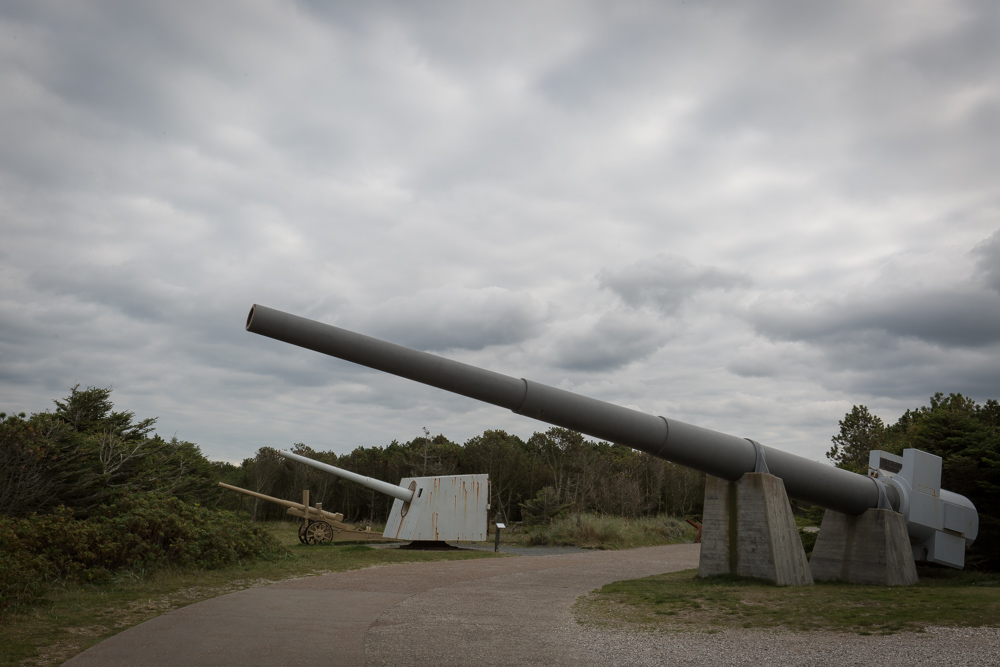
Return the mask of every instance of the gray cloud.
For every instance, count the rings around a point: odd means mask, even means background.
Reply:
[[[926,398],[940,391],[947,393],[961,393],[981,401],[995,397],[997,393],[997,379],[1000,375],[1000,347],[995,346],[981,355],[929,355],[922,364],[904,363],[895,368],[877,369],[880,359],[873,359],[874,365],[854,375],[846,377],[838,389],[853,395],[900,398],[909,396],[913,407],[926,404]]]
[[[178,301],[183,289],[172,285],[156,276],[149,266],[134,262],[112,267],[70,266],[58,272],[36,273],[29,277],[28,285],[39,292],[68,297],[81,301],[108,306],[117,310],[130,318],[141,320],[162,320]]]
[[[440,288],[423,290],[410,297],[396,297],[382,304],[357,325],[370,333],[414,348],[431,351],[458,350],[480,350],[488,346],[516,344],[539,335],[545,320],[545,308],[528,295],[496,287],[470,289],[448,284]]]
[[[675,315],[684,302],[700,291],[713,290],[726,290],[750,285],[750,278],[744,274],[726,271],[712,267],[698,267],[684,257],[661,254],[654,257],[640,260],[630,266],[617,270],[604,269],[597,276],[600,286],[614,292],[627,304],[633,307],[651,306],[666,315]]]
[[[925,254],[896,256],[883,263],[877,275],[834,295],[827,290],[816,290],[813,294],[791,291],[759,298],[748,310],[748,320],[759,334],[774,340],[800,341],[820,346],[840,344],[845,341],[864,340],[877,347],[891,346],[899,339],[913,340],[946,349],[987,347],[1000,343],[1000,294],[995,290],[996,260],[1000,255],[998,233],[975,245],[971,253],[963,253],[959,247],[947,246]]]
[[[494,426],[527,436],[540,425],[245,333],[245,311],[257,302],[514,374],[520,374],[740,433],[759,432],[821,457],[843,408],[877,395],[900,410],[939,390],[995,392],[1000,245],[996,237],[1000,24],[998,9],[975,1],[919,5],[769,2],[749,4],[407,3],[368,5],[263,0],[252,5],[222,2],[204,6],[2,3],[0,21],[0,410],[43,410],[75,383],[114,386],[117,402],[223,459],[242,460],[260,445],[303,441],[346,449],[418,433],[422,425],[460,439]]]
[[[871,332],[883,332],[894,337],[913,338],[945,347],[970,347],[987,346],[1000,342],[1000,295],[977,291],[956,289],[929,293],[860,295],[850,299],[838,299],[802,306],[760,304],[752,311],[751,320],[759,334],[781,340],[798,340],[821,344],[825,341],[837,341]]]
[[[994,235],[967,254],[955,247],[923,255],[895,257],[883,264],[877,276],[836,296],[823,289],[809,295],[790,291],[759,299],[748,311],[748,321],[762,339],[728,363],[727,370],[743,378],[805,377],[831,391],[899,400],[908,396],[921,400],[937,391],[960,392],[982,399],[994,395],[1000,368],[1000,294],[982,283],[991,280]]]
[[[973,250],[973,255],[976,259],[977,266],[987,286],[1000,293],[1000,231],[997,231],[990,237],[976,246]]]
[[[552,346],[554,350],[552,363],[557,367],[586,373],[603,372],[620,368],[645,358],[665,345],[670,340],[670,334],[649,320],[627,312],[613,311],[604,314],[592,327],[559,338]]]

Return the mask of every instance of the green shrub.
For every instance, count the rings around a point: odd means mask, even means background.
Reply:
[[[0,614],[9,608],[27,604],[38,598],[44,589],[50,568],[45,558],[23,549],[10,520],[0,517]]]
[[[524,523],[528,526],[546,524],[550,525],[556,520],[564,516],[571,504],[560,502],[558,492],[551,486],[546,486],[539,490],[534,498],[520,505]]]
[[[576,546],[605,549],[616,549],[688,541],[693,538],[693,531],[683,520],[665,515],[632,519],[599,514],[575,514],[554,520],[550,526],[533,526],[527,541],[529,545]]]
[[[128,570],[141,576],[167,566],[211,569],[243,561],[263,559],[273,560],[289,554],[264,527],[238,518],[230,512],[212,510],[162,494],[151,493],[135,495],[101,507],[88,520],[75,519],[68,508],[60,507],[48,514],[18,519],[0,517],[0,597],[0,610],[30,603],[43,593],[46,585],[60,581],[99,583],[107,580],[116,572]]]
[[[232,512],[211,510],[197,504],[185,503],[174,497],[157,494],[145,494],[123,500],[114,506],[101,508],[93,518],[100,521],[108,538],[117,537],[115,554],[119,560],[113,567],[139,567],[153,568],[167,564],[206,569],[221,567],[244,560],[273,559],[288,554],[264,526],[239,519]]]
[[[812,552],[818,537],[818,532],[807,532],[801,529],[799,531],[799,536],[805,552],[808,557]]]

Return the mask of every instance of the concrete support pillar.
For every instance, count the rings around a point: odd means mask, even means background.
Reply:
[[[830,510],[826,511],[810,560],[810,567],[815,581],[838,580],[855,583],[894,586],[916,584],[918,579],[908,533],[903,515],[892,510],[872,508],[859,516],[851,516]]]
[[[734,483],[707,475],[703,520],[702,545],[698,575],[703,577],[729,573],[769,580],[779,585],[811,585],[813,580],[782,480],[768,473],[747,473]]]

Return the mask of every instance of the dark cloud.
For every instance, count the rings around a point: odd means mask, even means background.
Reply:
[[[967,255],[956,248],[942,248],[926,254],[894,257],[884,263],[877,277],[833,295],[815,285],[811,294],[793,291],[761,297],[748,311],[746,318],[760,338],[758,343],[745,347],[726,366],[736,376],[751,378],[803,378],[829,390],[855,396],[887,397],[902,402],[914,401],[938,391],[961,392],[983,400],[994,396],[1000,371],[1000,293],[995,289],[996,233]]]
[[[1000,243],[996,234],[958,261],[950,255],[929,267],[905,268],[951,243],[967,249],[997,229],[999,9],[980,3],[722,3],[363,3],[287,2],[122,5],[97,0],[86,4],[6,2],[0,12],[0,410],[43,410],[76,383],[115,387],[117,402],[216,455],[239,461],[261,445],[304,441],[347,449],[419,433],[420,425],[458,437],[489,427],[533,429],[508,414],[249,334],[242,329],[248,307],[256,302],[513,374],[589,388],[615,403],[660,405],[665,385],[686,398],[680,413],[749,434],[761,423],[794,427],[783,442],[827,441],[824,404],[860,402],[868,391],[918,401],[937,390],[996,387]]]
[[[990,237],[975,247],[973,251],[973,255],[977,262],[977,267],[987,286],[1000,293],[1000,231],[997,231]]]
[[[946,348],[914,338],[904,338],[877,331],[857,331],[850,335],[818,341],[770,341],[762,339],[735,354],[726,366],[728,372],[779,393],[793,386],[819,387],[828,402],[846,396],[849,404],[891,402],[898,407],[897,415],[907,407],[912,408],[937,391],[962,393],[981,401],[997,396],[997,380],[1000,376],[1000,345]],[[807,393],[813,396],[816,389],[809,389]]]
[[[472,289],[449,285],[441,288],[421,291],[411,297],[397,297],[382,304],[357,324],[357,328],[366,333],[418,349],[430,351],[459,350],[480,350],[489,346],[520,343],[539,334],[546,319],[544,307],[528,295],[496,287]]]
[[[744,274],[726,271],[712,267],[699,267],[682,257],[661,254],[654,257],[640,260],[629,266],[618,270],[604,269],[597,276],[600,286],[614,292],[627,304],[633,307],[651,306],[666,315],[676,315],[683,303],[702,290],[726,290],[750,285],[751,280]]]
[[[170,284],[150,271],[151,266],[130,262],[124,265],[111,267],[69,266],[60,271],[36,272],[28,278],[28,286],[41,293],[73,298],[80,301],[112,307],[130,318],[141,320],[162,320],[174,307],[183,290]]]
[[[859,294],[850,299],[836,299],[801,306],[760,303],[751,310],[750,320],[758,333],[773,339],[803,341],[821,345],[829,341],[838,341],[872,332],[903,338],[913,338],[944,347],[979,347],[1000,343],[1000,295],[979,291],[953,289],[922,293],[892,293],[876,295]]]
[[[881,396],[909,402],[920,401],[938,391],[957,392],[983,400],[996,397],[997,379],[1000,375],[1000,345],[974,348],[945,348],[914,339],[902,339],[885,334],[863,333],[854,338],[848,338],[816,347],[817,357],[809,370],[820,384],[830,390],[856,396]]]
[[[788,295],[760,301],[749,310],[749,321],[762,339],[739,353],[726,368],[739,377],[789,380],[795,378],[821,386],[827,391],[855,397],[884,397],[906,406],[938,391],[960,392],[982,400],[995,396],[1000,369],[1000,294],[983,289],[975,281],[957,280],[945,273],[940,274],[937,286],[932,287],[935,265],[916,263],[898,275],[887,276],[838,297],[805,298]],[[913,283],[907,291],[907,279]]]
[[[591,327],[583,331],[561,337],[553,345],[554,353],[552,363],[559,368],[589,373],[602,372],[621,368],[647,357],[665,345],[670,339],[670,333],[651,321],[628,312],[612,311],[604,315]]]
[[[941,29],[921,40],[914,40],[904,45],[901,51],[909,62],[934,84],[974,81],[996,76],[997,64],[993,57],[996,52],[995,28],[1000,22],[1000,7],[992,3],[979,3],[974,0],[955,3],[954,12]]]
[[[908,407],[915,407],[927,397],[937,392],[960,393],[982,402],[998,396],[997,383],[1000,376],[1000,347],[995,346],[975,355],[936,355],[927,352],[922,363],[914,364],[911,360],[894,368],[879,368],[880,360],[876,358],[870,366],[855,373],[844,375],[834,389],[853,395],[894,397],[913,404]]]
[[[549,101],[576,113],[595,105],[607,103],[625,96],[636,84],[657,74],[656,63],[677,40],[678,35],[682,30],[683,21],[667,22],[655,12],[637,12],[632,15],[627,10],[623,12],[611,11],[604,30],[596,31],[593,37],[561,62],[547,70],[535,85]]]

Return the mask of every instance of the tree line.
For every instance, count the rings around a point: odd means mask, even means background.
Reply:
[[[327,510],[343,512],[347,521],[380,523],[386,520],[393,499],[361,486],[279,457],[275,448],[263,447],[239,465],[209,461],[196,444],[174,438],[167,440],[154,433],[155,418],[137,418],[133,412],[114,409],[110,388],[76,387],[49,412],[0,416],[0,516],[17,517],[47,513],[64,506],[81,519],[132,494],[158,493],[207,507],[245,511],[257,519],[283,519],[285,509],[217,488],[220,480],[275,497],[298,500],[304,489]],[[545,521],[565,511],[588,512],[634,517],[667,514],[682,516],[701,514],[705,475],[619,445],[591,440],[567,429],[551,428],[525,440],[500,430],[489,430],[461,444],[428,432],[407,442],[358,448],[347,454],[315,450],[301,443],[292,445],[291,451],[367,476],[394,483],[405,477],[478,473],[490,474],[492,514],[505,521]],[[827,456],[837,466],[866,473],[869,451],[879,449],[898,454],[910,446],[943,458],[942,487],[968,497],[979,510],[980,533],[968,562],[979,567],[1000,568],[1000,454],[1000,404],[992,399],[981,405],[962,394],[932,395],[929,405],[907,411],[888,426],[864,405],[854,406],[840,423]]]
[[[396,483],[407,477],[488,473],[490,480],[492,514],[502,521],[547,520],[563,512],[588,512],[634,517],[668,514],[681,516],[701,513],[705,475],[622,446],[585,439],[580,433],[552,427],[525,440],[500,430],[489,430],[461,444],[428,432],[403,444],[395,440],[386,446],[360,447],[347,454],[320,452],[300,443],[290,447],[293,452],[370,477]],[[227,473],[230,483],[272,496],[298,500],[304,488],[310,490],[310,500],[322,502],[325,510],[343,512],[347,521],[380,523],[386,520],[394,499],[354,483],[280,457],[274,448],[264,447]],[[285,511],[278,506],[248,498],[241,503],[257,518],[279,518]]]
[[[326,510],[344,513],[347,521],[381,523],[387,518],[393,498],[278,456],[276,447],[262,447],[239,465],[208,460],[196,444],[174,438],[167,440],[153,433],[156,418],[137,418],[133,412],[115,409],[110,388],[74,386],[65,399],[55,400],[55,409],[29,415],[0,413],[0,516],[21,517],[66,506],[80,519],[129,495],[157,492],[207,506],[248,512],[256,519],[283,519],[285,508],[217,488],[219,480],[278,498],[298,500],[307,488],[312,502],[321,502]],[[490,476],[492,513],[509,522],[531,517],[549,518],[563,511],[590,512],[635,517],[663,514],[688,515],[700,513],[705,475],[618,445],[588,440],[576,432],[552,427],[525,440],[498,430],[489,430],[460,444],[428,432],[405,443],[394,441],[385,446],[360,447],[347,454],[315,450],[301,443],[290,446],[292,451],[354,472],[393,483],[405,477],[486,473]]]

